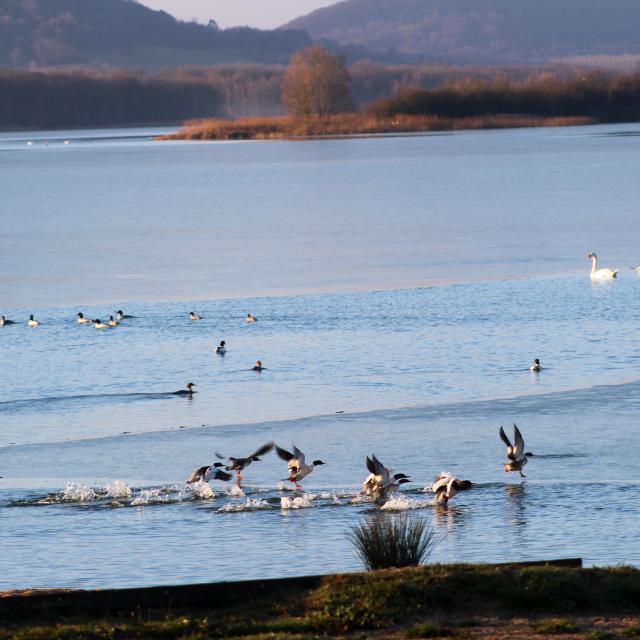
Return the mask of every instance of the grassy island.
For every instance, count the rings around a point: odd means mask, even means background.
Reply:
[[[219,597],[196,598],[190,606],[179,600],[157,609],[144,606],[146,590],[140,590],[139,601],[116,607],[109,592],[67,592],[56,598],[56,593],[6,594],[0,595],[0,637],[9,640],[139,640],[155,638],[186,640],[234,638],[248,640],[309,640],[318,638],[387,639],[437,638],[520,639],[565,638],[604,640],[640,637],[640,571],[628,567],[584,569],[552,566],[433,565],[425,567],[313,578],[216,585]],[[82,593],[97,595],[100,606],[83,599]]]
[[[569,117],[552,117],[511,114],[474,116],[457,118],[425,115],[411,115],[381,116],[363,113],[351,113],[315,118],[293,118],[289,117],[251,118],[234,120],[212,119],[188,121],[177,133],[162,137],[163,140],[251,140],[313,138],[366,135],[401,134],[469,129],[487,129],[529,127],[582,125],[596,123],[595,119],[581,116]]]

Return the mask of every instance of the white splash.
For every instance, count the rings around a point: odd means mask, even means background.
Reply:
[[[106,492],[106,497],[115,498],[128,498],[132,496],[132,489],[125,483],[119,480],[115,480],[113,483],[107,484],[104,488]]]
[[[228,488],[226,492],[228,496],[235,497],[245,497],[245,494],[241,487],[237,485],[233,485]]]
[[[140,493],[130,504],[134,506],[138,506],[161,503],[165,503],[171,500],[170,496],[165,493],[162,489],[141,490]]]
[[[191,494],[193,499],[210,499],[215,498],[216,494],[207,482],[201,480],[191,485]]]
[[[93,489],[86,485],[76,484],[72,482],[68,482],[66,487],[61,496],[62,501],[69,502],[83,502],[92,501],[98,499],[98,494]]]
[[[265,500],[247,498],[246,502],[242,503],[229,503],[218,509],[217,512],[237,512],[259,510],[269,509],[270,507],[269,503]]]
[[[293,509],[310,508],[314,506],[314,496],[311,494],[304,494],[304,495],[291,498],[285,497],[281,497],[281,509],[286,510]]]
[[[381,507],[382,510],[396,511],[425,508],[432,503],[402,496],[396,496],[391,498],[385,503]]]

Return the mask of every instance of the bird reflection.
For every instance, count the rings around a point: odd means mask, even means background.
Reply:
[[[524,526],[526,523],[524,499],[526,492],[526,484],[522,483],[523,484],[509,484],[505,485],[505,493],[506,493],[508,509],[507,510],[509,522],[514,525],[519,526]]]
[[[463,524],[466,517],[466,510],[458,506],[454,506],[449,504],[438,504],[434,506],[434,521],[437,526],[448,529],[452,529]]]

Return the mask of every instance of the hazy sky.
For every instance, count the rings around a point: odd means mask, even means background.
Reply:
[[[337,0],[138,0],[143,4],[156,9],[161,9],[181,19],[189,20],[195,18],[202,22],[206,22],[211,18],[215,19],[221,27],[244,25],[261,28],[274,28],[294,18],[307,13],[317,8],[334,4]]]

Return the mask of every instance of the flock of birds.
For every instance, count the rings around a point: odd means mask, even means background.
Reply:
[[[325,462],[318,459],[307,464],[305,454],[295,446],[289,451],[276,445],[272,442],[268,442],[252,453],[244,457],[228,456],[215,452],[216,458],[225,462],[218,461],[195,469],[186,482],[190,484],[215,480],[226,482],[232,479],[235,471],[238,486],[240,486],[243,471],[254,462],[259,462],[265,454],[275,448],[278,457],[287,463],[288,477],[281,480],[293,483],[298,491],[302,489],[300,482]],[[366,467],[369,474],[363,482],[361,495],[369,497],[377,504],[383,504],[399,491],[401,485],[412,482],[410,476],[403,473],[393,473],[393,469],[386,466],[373,454],[366,457]],[[524,478],[523,468],[533,454],[525,451],[524,439],[518,427],[514,423],[514,439],[512,443],[501,426],[499,434],[507,449],[507,461],[503,466],[505,472],[518,472]],[[443,472],[436,479],[431,488],[436,504],[445,505],[456,495],[462,491],[470,489],[473,485],[472,481],[459,479],[447,472]]]
[[[242,473],[251,463],[260,461],[265,454],[275,448],[277,455],[287,463],[288,477],[282,480],[294,483],[296,490],[301,490],[300,481],[308,476],[317,467],[326,463],[319,459],[307,464],[305,454],[295,446],[289,451],[269,442],[246,457],[224,456],[216,451],[217,462],[197,468],[186,482],[190,484],[195,482],[217,480],[226,482],[232,479],[235,472],[238,485],[242,478]],[[383,504],[405,484],[411,482],[411,477],[403,473],[394,473],[373,454],[366,457],[366,468],[369,473],[363,484],[362,495],[370,497],[376,503]],[[517,472],[524,478],[523,469],[533,454],[525,451],[524,438],[515,423],[513,444],[501,426],[498,434],[507,448],[507,461],[503,466],[505,472]],[[472,487],[472,482],[460,479],[444,471],[436,479],[431,488],[436,504],[445,504],[457,494]],[[80,311],[76,317],[76,323],[83,325],[92,325],[97,329],[108,329],[117,327],[124,320],[136,317],[119,310],[106,322],[86,317]],[[591,251],[587,256],[592,262],[590,277],[592,281],[603,281],[617,278],[619,269],[597,268],[597,255]],[[188,383],[185,389],[173,392],[177,395],[193,396],[195,383]],[[215,349],[216,354],[224,356],[226,352],[226,343],[223,339]],[[542,367],[537,357],[529,368],[530,372],[539,372]],[[0,319],[0,326],[17,324],[3,315]],[[37,327],[40,323],[32,314],[27,323],[29,327]],[[188,315],[189,320],[198,321],[203,317],[192,310]],[[249,313],[244,320],[248,323],[256,323],[258,319]],[[259,359],[252,370],[260,372],[264,367]],[[640,275],[640,266],[631,268]]]

